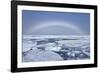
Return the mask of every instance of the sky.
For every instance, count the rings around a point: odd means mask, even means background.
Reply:
[[[27,10],[23,10],[22,13],[22,29],[23,35],[89,35],[90,33],[90,14],[88,13],[83,13],[67,12],[57,12],[45,11],[41,11]]]

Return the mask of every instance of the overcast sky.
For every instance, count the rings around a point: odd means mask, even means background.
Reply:
[[[90,33],[90,14],[86,13],[79,13],[63,12],[56,12],[40,11],[36,11],[30,10],[32,11],[27,10],[23,10],[22,13],[22,22],[23,30],[23,34],[40,35],[89,35]]]

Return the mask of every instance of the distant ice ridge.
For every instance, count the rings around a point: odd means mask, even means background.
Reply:
[[[23,35],[23,39],[28,38],[26,39],[32,38],[37,39],[50,38],[89,38],[89,35]]]
[[[30,35],[23,35],[23,54],[22,52],[23,56],[23,62],[39,61],[46,61],[61,60],[69,60],[84,59],[89,59],[90,57],[90,36],[88,35],[78,35],[72,36],[73,35],[64,36],[66,35],[60,36],[61,35],[57,36],[53,35],[48,36],[46,35],[47,36],[43,35],[34,35],[36,36]],[[45,58],[42,56],[46,55],[46,57]],[[36,50],[38,54],[35,54]],[[42,52],[43,51],[45,52]]]

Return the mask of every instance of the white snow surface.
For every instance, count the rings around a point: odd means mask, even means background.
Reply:
[[[64,59],[57,54],[51,51],[44,51],[36,49],[32,49],[34,50],[29,51],[27,55],[23,57],[23,61],[26,62],[39,61],[56,61],[60,60],[60,61]]]

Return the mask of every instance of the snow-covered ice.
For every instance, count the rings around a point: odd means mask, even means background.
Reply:
[[[27,53],[28,54],[23,57],[23,61],[26,62],[39,61],[54,61],[63,60],[63,58],[59,55],[56,53],[51,51],[47,51],[46,49],[46,51],[35,49],[33,50],[31,50]]]
[[[73,35],[67,36],[51,36],[39,35],[35,36],[31,35],[23,35],[23,47],[22,56],[23,60],[21,61],[26,62],[41,61],[54,61],[69,60],[85,59],[89,59],[90,57],[90,37],[88,35],[76,36],[71,36]]]

